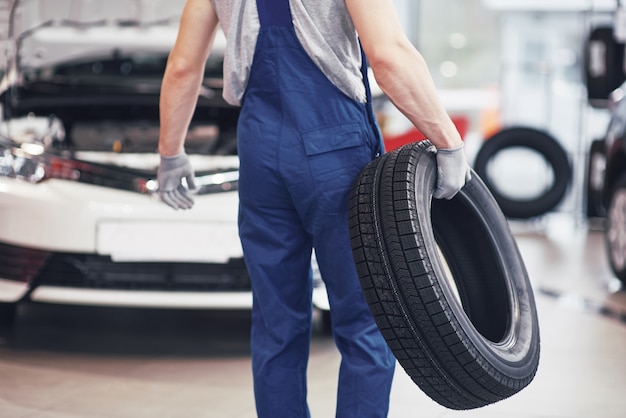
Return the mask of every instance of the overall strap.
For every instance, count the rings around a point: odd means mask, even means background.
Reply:
[[[371,88],[369,83],[368,70],[368,61],[360,41],[359,40],[359,44],[361,51],[361,56],[362,60],[361,71],[364,84],[366,92],[366,97],[367,105],[366,105],[369,122],[373,126],[378,139],[382,145],[383,140],[382,135],[378,126],[377,121],[373,108]]]
[[[361,71],[364,84],[365,85],[367,102],[371,104],[372,98],[371,89],[370,87],[368,73],[368,61],[360,41],[359,42],[359,47],[360,45],[362,63],[361,67]]]
[[[289,0],[256,0],[261,28],[272,26],[280,26],[287,27],[292,26],[292,19]]]

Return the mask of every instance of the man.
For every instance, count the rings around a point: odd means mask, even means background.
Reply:
[[[184,177],[193,188],[193,171],[184,152],[184,139],[198,95],[204,67],[219,22],[227,38],[224,75],[224,97],[229,103],[242,106],[238,126],[238,149],[240,161],[239,196],[240,200],[239,231],[253,290],[251,346],[255,397],[258,417],[296,418],[309,416],[306,398],[306,372],[311,334],[311,295],[310,260],[313,247],[328,291],[334,339],[342,356],[337,399],[337,417],[386,417],[395,360],[377,328],[362,295],[352,258],[347,225],[347,199],[352,182],[367,163],[384,151],[380,134],[371,107],[359,39],[380,87],[392,101],[437,148],[438,177],[435,198],[452,198],[464,184],[469,170],[457,130],[439,102],[435,88],[422,57],[408,41],[400,25],[391,0],[188,0],[183,11],[178,38],[168,61],[162,87],[159,185],[161,199],[176,209],[189,209],[194,201],[180,182]]]

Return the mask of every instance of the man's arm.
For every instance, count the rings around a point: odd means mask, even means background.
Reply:
[[[160,125],[159,154],[167,157],[179,154],[184,150],[184,142],[191,119],[196,106],[206,61],[211,49],[218,25],[218,19],[212,4],[211,0],[187,0],[182,15],[177,39],[169,57],[161,88],[160,105]]]
[[[190,189],[196,189],[193,169],[184,149],[184,142],[196,106],[205,68],[205,64],[212,46],[218,24],[218,19],[210,0],[187,0],[181,18],[177,39],[169,56],[161,88],[160,101],[160,132],[158,148],[161,157],[157,174],[158,192],[162,201],[174,209],[190,209],[194,203],[187,189],[183,184],[183,178]]]
[[[424,59],[407,38],[397,16],[392,0],[346,0],[347,6],[378,84],[396,107],[439,149],[456,149],[462,145],[461,137],[440,101],[435,86]]]

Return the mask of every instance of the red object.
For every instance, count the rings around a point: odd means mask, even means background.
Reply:
[[[420,141],[426,139],[425,135],[415,128],[413,128],[399,135],[391,136],[384,136],[385,149],[388,151],[398,148],[408,143]],[[460,134],[462,139],[464,139],[469,126],[469,121],[467,117],[463,115],[451,116],[452,120]]]

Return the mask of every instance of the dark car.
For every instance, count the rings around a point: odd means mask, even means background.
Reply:
[[[606,216],[605,231],[608,259],[613,272],[622,283],[626,285],[626,83],[610,94],[609,106],[611,113],[611,117],[605,137],[601,143],[601,149],[596,150],[596,155],[604,155],[603,169],[604,173],[601,190],[602,205]]]

